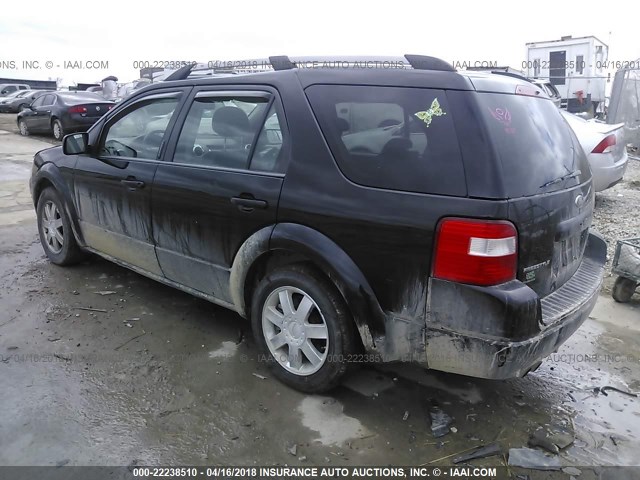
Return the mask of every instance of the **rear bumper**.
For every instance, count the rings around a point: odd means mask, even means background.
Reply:
[[[597,160],[591,159],[596,155],[591,155],[589,158],[592,171],[592,180],[596,192],[599,192],[608,189],[621,181],[627,168],[628,160],[628,156],[625,150],[623,156],[614,164],[610,154],[601,154]]]
[[[592,233],[589,238],[582,263],[574,275],[555,292],[541,299],[530,288],[518,281],[487,288],[466,286],[438,280],[432,280],[428,310],[425,344],[426,362],[428,368],[482,378],[503,379],[522,376],[539,365],[543,358],[554,352],[587,318],[596,303],[602,282],[606,255],[606,244],[600,236]]]
[[[88,116],[84,117],[79,114],[71,114],[63,117],[62,119],[64,127],[66,131],[84,131],[88,130],[91,126],[101,118],[101,116]]]

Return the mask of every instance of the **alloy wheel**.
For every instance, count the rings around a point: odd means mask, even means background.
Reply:
[[[64,245],[64,237],[63,222],[60,211],[55,203],[51,201],[47,201],[44,206],[43,211],[43,215],[41,221],[42,228],[47,246],[53,254],[57,254],[61,252]]]
[[[305,376],[315,373],[325,364],[329,348],[329,334],[327,324],[316,302],[306,293],[300,289],[290,286],[282,286],[270,293],[264,304],[262,312],[262,328],[265,341],[269,350],[277,362],[286,370],[296,375]]]

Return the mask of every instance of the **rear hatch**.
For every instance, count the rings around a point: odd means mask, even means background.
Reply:
[[[586,157],[573,132],[551,101],[530,96],[498,93],[478,93],[480,108],[503,175],[504,192],[509,204],[508,217],[518,229],[518,267],[517,278],[543,297],[561,287],[575,272],[581,263],[591,223],[594,201],[594,192],[591,185],[591,173]]]

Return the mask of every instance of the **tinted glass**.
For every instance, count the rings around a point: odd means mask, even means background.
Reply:
[[[353,181],[364,185],[398,190],[453,195],[466,195],[466,187],[462,162],[452,116],[444,90],[405,88],[314,85],[308,88],[307,93],[325,136],[342,172]]]
[[[38,107],[43,105],[44,97],[45,96],[40,96],[33,101],[32,104],[33,107]]]
[[[482,114],[502,165],[506,181],[507,194],[511,197],[530,195],[561,189],[575,185],[589,178],[590,172],[585,156],[573,132],[561,115],[557,107],[549,100],[527,96],[485,93],[479,93]],[[580,175],[542,187],[547,183],[571,174],[580,171]]]
[[[281,129],[281,125],[275,104],[272,104],[257,142],[256,147],[250,165],[250,170],[273,172],[283,172],[284,165],[282,161],[283,149],[283,134]]]
[[[268,105],[266,98],[200,97],[195,99],[191,106],[178,140],[174,162],[194,164],[218,167],[246,169],[248,165],[253,143],[262,124],[258,122],[264,118],[264,113]]]
[[[91,92],[75,92],[71,93],[62,93],[58,94],[65,102],[65,103],[81,101],[105,101],[105,98],[95,93]]]
[[[43,106],[49,106],[54,104],[55,102],[55,96],[53,95],[47,94],[49,95],[45,95],[43,99]]]
[[[100,156],[120,156],[153,160],[158,158],[160,150],[168,125],[178,103],[178,98],[151,99],[146,102],[140,102],[113,123],[107,126],[106,131],[103,135],[103,141],[100,151]]]

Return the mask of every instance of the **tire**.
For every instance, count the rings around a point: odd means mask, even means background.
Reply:
[[[251,320],[254,337],[262,358],[266,359],[271,373],[282,382],[302,392],[313,393],[324,392],[338,385],[348,368],[348,355],[354,351],[355,337],[353,321],[342,298],[331,283],[324,277],[302,264],[295,264],[269,273],[260,282],[253,293],[251,305]],[[283,307],[283,297],[292,301],[292,308]],[[303,319],[301,308],[307,313]],[[313,331],[311,339],[306,336]]]
[[[30,133],[26,124],[24,121],[25,120],[19,120],[18,123],[19,130],[21,135],[24,136],[29,136]]]
[[[619,275],[614,284],[612,292],[612,296],[616,302],[622,303],[626,303],[630,301],[637,287],[637,283],[630,279],[620,276]]]
[[[85,255],[76,242],[71,226],[70,221],[64,208],[64,204],[59,194],[55,189],[49,187],[44,189],[39,198],[36,211],[37,216],[39,236],[45,253],[51,262],[57,265],[64,266],[71,265],[77,263],[83,259]]]
[[[63,126],[60,120],[56,119],[54,119],[52,123],[52,129],[53,137],[57,140],[61,142],[65,134]]]

